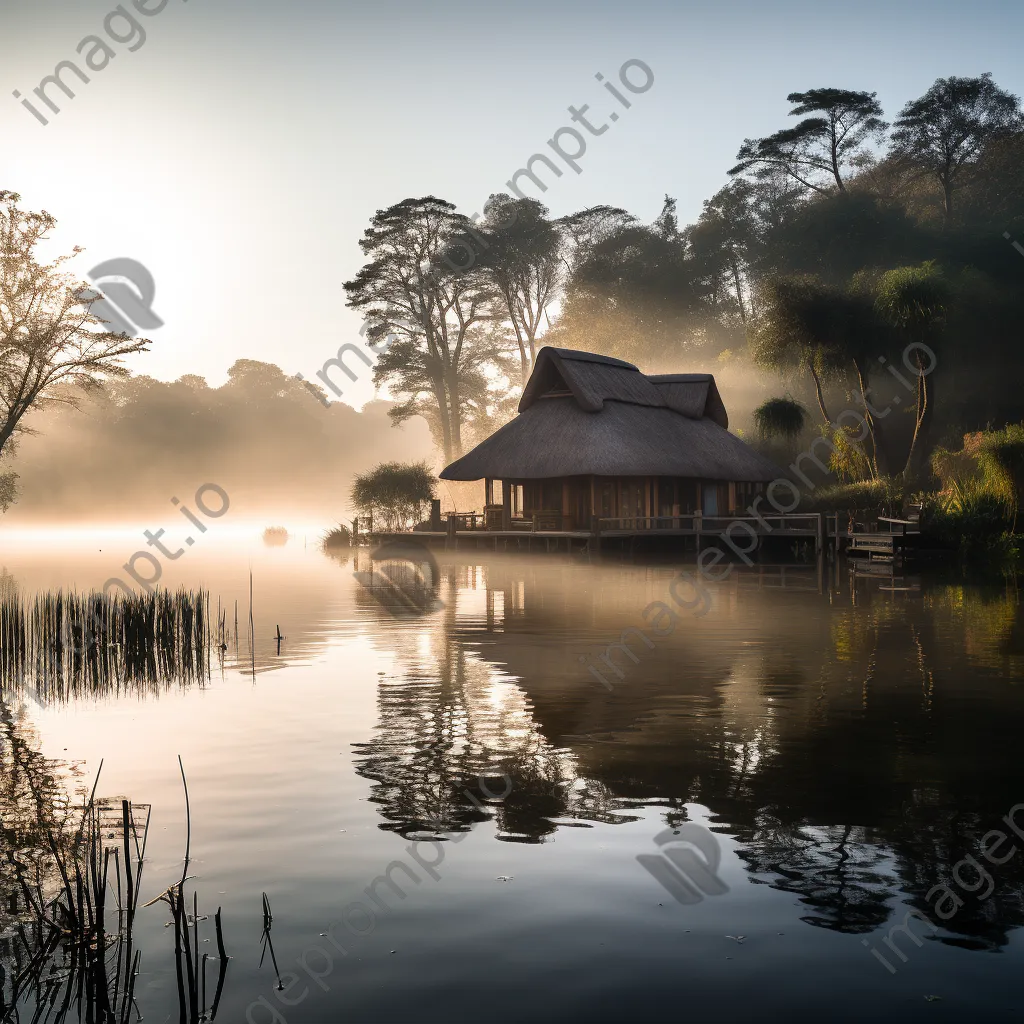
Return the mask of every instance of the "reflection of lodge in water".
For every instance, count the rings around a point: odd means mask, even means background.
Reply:
[[[981,838],[1021,799],[1016,749],[1024,723],[1024,697],[1004,684],[1024,667],[1016,592],[991,595],[972,608],[958,588],[880,589],[875,581],[856,580],[856,602],[838,575],[819,596],[816,587],[775,598],[739,569],[715,589],[709,614],[681,618],[674,631],[646,646],[629,628],[643,625],[642,608],[665,597],[671,577],[656,570],[497,562],[489,566],[447,566],[441,589],[444,610],[387,637],[407,665],[399,678],[380,682],[378,734],[361,748],[360,772],[378,783],[373,792],[389,828],[405,834],[443,833],[494,815],[500,838],[537,842],[563,825],[632,820],[638,808],[657,804],[670,825],[686,820],[689,802],[707,806],[723,832],[735,837],[753,881],[797,894],[807,923],[844,932],[865,933],[914,907],[942,925],[938,939],[969,948],[998,949],[1024,920],[1019,898],[1024,878],[1024,855],[991,870],[998,884],[989,901],[959,891],[964,904],[953,918],[942,923],[926,898],[966,852],[979,856]],[[596,684],[579,662],[625,640],[634,656],[612,653],[623,674],[610,693]],[[459,795],[481,775],[504,773],[512,780],[509,797],[497,805],[476,807]]]

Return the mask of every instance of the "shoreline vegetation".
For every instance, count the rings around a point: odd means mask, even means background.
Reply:
[[[213,914],[217,954],[203,952],[208,917],[200,913],[198,890],[186,894],[191,851],[191,819],[185,770],[179,758],[186,812],[185,852],[181,877],[150,901],[140,904],[152,807],[124,798],[98,798],[103,762],[90,789],[68,789],[81,775],[81,767],[45,757],[33,744],[24,721],[0,701],[0,756],[5,778],[0,807],[6,850],[0,866],[0,1024],[14,1024],[21,1020],[62,1022],[71,1019],[125,1023],[142,1016],[135,992],[143,961],[143,950],[135,940],[136,918],[160,902],[170,909],[179,1019],[195,1024],[216,1019],[225,984],[230,957],[226,954],[221,907]],[[220,965],[214,977],[213,961]]]
[[[939,445],[931,455],[931,469],[939,485],[930,489],[917,489],[900,475],[824,486],[807,496],[804,506],[808,511],[846,512],[852,517],[871,515],[901,516],[910,504],[920,507],[920,526],[925,550],[953,555],[970,567],[1016,569],[1024,562],[1024,519],[1019,512],[1024,491],[1024,425],[1014,423],[1002,429],[981,431],[965,435],[961,448],[953,452]]]

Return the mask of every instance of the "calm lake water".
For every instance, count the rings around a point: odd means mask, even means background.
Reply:
[[[154,898],[181,873],[186,819],[177,755],[186,767],[191,804],[191,872],[204,920],[197,933],[203,950],[216,953],[211,914],[221,906],[229,963],[216,1019],[253,1022],[748,1020],[1020,1020],[1024,859],[1024,744],[1024,623],[1016,583],[978,585],[926,575],[899,580],[852,578],[846,566],[736,569],[692,608],[656,618],[650,602],[668,601],[679,567],[440,553],[439,607],[423,615],[397,615],[352,572],[368,570],[368,553],[330,559],[296,536],[281,548],[211,533],[166,569],[162,584],[205,588],[227,610],[228,650],[212,653],[210,677],[79,692],[7,690],[2,714],[30,748],[79,766],[89,784],[103,758],[98,796],[125,796],[153,807],[141,902]],[[87,590],[118,573],[137,536],[0,538],[1,586],[27,597],[60,587]],[[139,911],[135,937],[143,956],[135,996],[147,1021],[179,1021],[169,913],[159,904]],[[272,910],[272,951],[264,951],[264,892]],[[254,651],[248,639],[249,568],[253,576]]]

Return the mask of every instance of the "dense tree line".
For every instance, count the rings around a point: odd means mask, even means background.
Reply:
[[[764,432],[796,440],[820,429],[833,448],[832,470],[852,479],[918,472],[936,443],[953,444],[962,433],[1024,417],[1016,383],[1024,366],[1017,341],[1024,308],[1024,263],[1010,242],[1024,231],[1024,132],[1018,100],[985,76],[940,79],[921,97],[905,104],[890,125],[874,93],[834,88],[811,89],[788,96],[796,122],[767,137],[743,140],[725,186],[707,201],[696,223],[681,226],[669,195],[657,220],[647,225],[618,207],[596,207],[554,220],[538,199],[493,195],[475,224],[438,197],[409,199],[376,214],[361,243],[368,262],[347,286],[350,304],[368,318],[372,338],[392,340],[376,369],[376,380],[401,399],[392,418],[424,415],[446,460],[510,416],[540,343],[590,349],[636,361],[646,370],[716,369],[725,354],[771,370],[779,396],[756,420]],[[844,409],[864,410],[869,429],[865,438],[836,422]]]
[[[23,437],[12,465],[18,476],[19,501],[7,515],[16,520],[66,519],[71,508],[77,518],[119,523],[152,514],[155,525],[187,524],[170,503],[173,496],[185,500],[202,484],[210,481],[225,489],[231,500],[230,524],[267,516],[339,518],[350,507],[349,492],[354,475],[377,462],[430,456],[430,435],[420,422],[401,432],[390,429],[388,401],[369,402],[361,412],[339,401],[326,406],[300,381],[272,364],[242,358],[231,366],[226,383],[212,388],[203,377],[187,375],[171,383],[140,375],[114,381],[83,399],[77,410],[57,406],[31,418],[34,435]]]

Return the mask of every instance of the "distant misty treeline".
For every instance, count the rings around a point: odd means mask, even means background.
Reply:
[[[349,492],[353,476],[379,461],[433,459],[429,433],[421,420],[396,430],[387,414],[391,403],[371,401],[361,412],[336,401],[327,408],[301,382],[272,364],[244,359],[234,362],[225,385],[210,388],[202,377],[189,375],[171,383],[140,376],[112,382],[83,401],[79,409],[52,408],[36,413],[29,424],[37,433],[23,437],[4,467],[18,473],[19,500],[3,518],[5,525],[28,525],[43,521],[133,523],[152,517],[154,530],[173,513],[172,497],[189,504],[198,486],[212,482],[227,491],[232,506],[226,522],[271,516],[276,521],[298,516],[336,520],[349,510]]]

